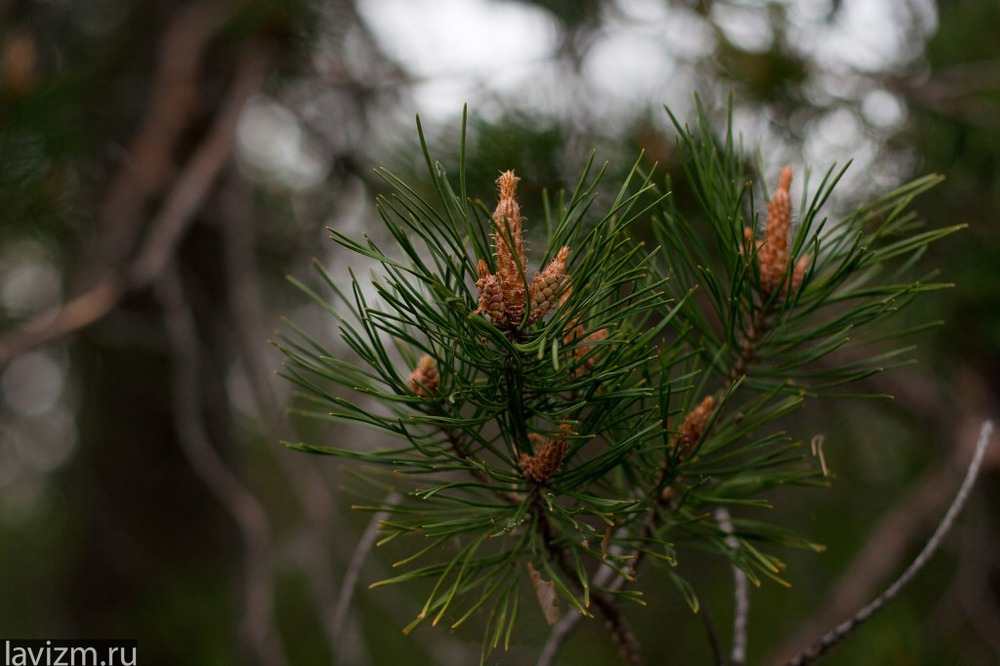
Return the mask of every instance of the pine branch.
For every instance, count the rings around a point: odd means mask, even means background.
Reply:
[[[280,340],[288,376],[312,405],[303,414],[363,426],[404,439],[404,445],[367,451],[295,443],[295,449],[361,461],[411,480],[414,488],[383,523],[384,541],[423,536],[398,564],[404,572],[377,585],[429,579],[434,587],[407,633],[428,618],[435,625],[450,608],[459,611],[458,627],[484,604],[491,603],[481,657],[509,642],[518,618],[518,587],[528,576],[547,620],[555,622],[558,598],[586,615],[590,604],[601,616],[627,664],[641,663],[641,649],[620,605],[641,592],[624,588],[651,558],[677,565],[682,551],[707,551],[729,559],[737,582],[732,661],[745,662],[747,582],[780,578],[784,564],[761,546],[822,548],[769,522],[732,516],[721,506],[766,507],[764,493],[783,485],[821,485],[819,474],[797,451],[797,440],[772,427],[811,398],[896,361],[896,350],[866,354],[857,363],[818,365],[853,335],[888,317],[933,285],[905,281],[905,275],[926,246],[952,230],[911,233],[915,223],[904,208],[936,179],[919,180],[854,213],[837,233],[824,233],[820,209],[842,173],[830,167],[812,198],[803,195],[798,227],[792,229],[791,168],[784,168],[770,199],[763,237],[757,241],[753,188],[730,130],[722,146],[709,139],[703,116],[700,139],[679,126],[684,165],[708,226],[696,227],[635,167],[604,212],[594,210],[600,173],[589,183],[590,164],[573,194],[546,209],[547,248],[532,257],[512,171],[502,172],[496,209],[470,201],[462,154],[457,189],[420,139],[436,199],[433,204],[391,172],[381,172],[395,193],[379,200],[379,213],[398,251],[383,250],[374,238],[357,241],[333,230],[334,241],[380,266],[369,289],[353,274],[347,287],[320,273],[336,297],[335,304],[306,289],[336,320],[353,361],[338,358],[297,328]],[[651,254],[629,236],[628,226],[655,211],[661,248]],[[559,619],[538,659],[550,664],[580,615],[574,613]],[[667,572],[695,613],[700,609],[694,587],[674,571]]]

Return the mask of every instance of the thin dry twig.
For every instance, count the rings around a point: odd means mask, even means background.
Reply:
[[[897,580],[870,603],[858,611],[850,618],[835,627],[811,646],[787,662],[787,666],[801,666],[814,662],[855,629],[866,621],[893,599],[916,575],[926,564],[936,551],[944,537],[949,531],[969,496],[993,433],[993,423],[987,419],[982,425],[974,454],[962,483],[951,505],[933,534],[917,557]]]
[[[335,654],[336,663],[342,664],[350,663],[345,660],[347,656],[345,648],[347,626],[354,593],[360,573],[376,541],[382,522],[391,517],[391,509],[403,499],[398,493],[390,493],[383,502],[384,508],[374,515],[358,542],[345,575],[337,603],[332,626],[338,649]]]
[[[734,610],[733,633],[730,657],[730,663],[734,666],[741,666],[746,663],[747,631],[747,621],[749,613],[748,579],[744,571],[734,564],[731,567],[734,579]],[[720,506],[714,510],[714,518],[726,535],[724,541],[729,548],[737,550],[741,547],[739,542],[734,535],[734,527],[728,509]]]
[[[155,293],[162,307],[174,366],[173,388],[174,420],[180,447],[196,475],[232,516],[244,541],[246,558],[244,611],[240,631],[244,644],[250,647],[259,663],[279,666],[287,662],[278,639],[273,607],[272,550],[269,521],[265,511],[256,498],[229,468],[213,446],[202,419],[199,340],[194,318],[186,302],[179,277],[174,270],[168,269],[162,273],[156,285]]]

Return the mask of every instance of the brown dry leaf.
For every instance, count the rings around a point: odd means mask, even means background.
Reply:
[[[604,536],[603,536],[601,543],[601,553],[602,559],[607,557],[609,546],[611,542],[612,534],[612,526],[607,524]]]
[[[536,570],[531,562],[527,562],[527,567],[535,593],[544,616],[549,625],[553,625],[558,622],[561,616],[559,605],[559,599],[553,582],[543,580],[540,573]]]

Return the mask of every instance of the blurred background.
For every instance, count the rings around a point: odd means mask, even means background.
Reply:
[[[479,629],[421,628],[408,638],[399,633],[423,603],[406,588],[365,588],[387,574],[387,559],[366,558],[353,602],[344,594],[346,573],[371,516],[352,512],[340,463],[285,450],[282,439],[372,447],[371,434],[297,421],[284,411],[292,398],[270,340],[286,316],[340,349],[331,322],[285,280],[289,275],[314,285],[313,260],[346,278],[347,263],[324,229],[379,234],[372,200],[383,187],[371,170],[381,164],[418,183],[425,177],[412,119],[419,112],[435,155],[455,171],[462,104],[469,103],[469,189],[489,204],[498,171],[514,167],[522,178],[526,215],[540,220],[539,192],[573,185],[592,150],[610,163],[611,184],[642,149],[659,170],[680,176],[673,134],[663,105],[689,120],[696,92],[722,128],[730,93],[736,129],[775,175],[782,163],[816,171],[855,160],[829,209],[830,216],[917,175],[940,171],[948,180],[916,203],[929,225],[969,224],[924,257],[954,289],[929,295],[908,318],[944,321],[916,338],[915,365],[875,377],[861,389],[894,394],[896,400],[813,405],[788,428],[805,441],[823,433],[831,488],[783,492],[776,509],[784,523],[827,547],[825,554],[787,552],[789,589],[770,585],[751,593],[749,663],[765,663],[823,632],[883,589],[920,550],[957,487],[983,417],[997,414],[1000,368],[1000,4],[993,0],[718,0],[0,0],[0,636],[138,638],[141,664],[467,664],[479,661]],[[973,498],[940,554],[896,603],[829,656],[829,664],[994,664],[1000,662],[1000,462],[995,449]],[[649,585],[649,606],[630,610],[650,663],[712,663],[702,625],[672,587]],[[728,642],[732,581],[725,563],[681,561]],[[583,623],[557,663],[616,663],[614,648],[600,626]],[[548,632],[536,609],[528,609],[510,652],[491,655],[488,664],[532,664]]]

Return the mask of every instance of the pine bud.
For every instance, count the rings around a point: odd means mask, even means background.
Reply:
[[[800,287],[810,263],[810,258],[808,254],[801,257],[796,263],[792,274],[791,283],[786,288],[786,293],[789,289],[795,291]]]
[[[557,252],[555,257],[546,268],[535,275],[530,290],[530,311],[528,323],[532,323],[550,311],[556,306],[568,280],[566,268],[570,251],[568,247],[564,246]]]
[[[790,184],[793,176],[791,166],[785,166],[781,172],[777,188],[768,204],[768,214],[765,231],[765,239],[761,241],[754,240],[754,231],[748,227],[744,228],[744,247],[748,248],[753,247],[756,251],[759,272],[760,288],[765,295],[770,295],[780,290],[782,294],[787,294],[789,290],[796,290],[801,284],[809,264],[809,255],[804,255],[796,262],[789,280],[785,279],[790,261],[790,236],[792,212],[790,193]]]
[[[523,273],[525,269],[525,260],[523,242],[522,218],[519,205],[516,199],[516,186],[520,179],[511,171],[505,171],[497,180],[500,192],[500,198],[493,217],[495,226],[494,240],[498,266],[499,283],[502,289],[512,321],[518,322],[523,314],[526,300]]]
[[[515,194],[518,179],[512,171],[505,171],[498,179],[500,198],[494,213],[494,244],[497,261],[497,274],[491,274],[485,262],[480,260],[478,266],[479,276],[476,283],[479,293],[479,304],[475,312],[487,315],[495,326],[504,331],[512,331],[521,326],[526,309],[530,306],[531,314],[525,324],[532,324],[555,307],[561,294],[569,280],[566,270],[570,249],[564,245],[546,268],[535,275],[530,286],[526,287],[524,278],[525,262],[522,224],[523,220]]]
[[[765,233],[765,240],[758,253],[758,258],[761,287],[767,293],[773,293],[781,284],[789,264],[789,243],[792,209],[789,189],[792,177],[792,170],[789,165],[782,169],[777,189],[768,204],[768,214]]]
[[[412,391],[417,395],[424,398],[436,395],[438,391],[440,378],[434,358],[429,355],[425,355],[420,358],[416,367],[411,373],[409,381],[409,385]]]
[[[673,443],[674,451],[682,458],[686,458],[705,433],[709,421],[714,407],[714,399],[708,395],[698,406],[687,415]]]
[[[539,448],[539,442],[542,438],[536,435],[531,437],[536,451],[535,455],[522,454],[519,460],[519,465],[525,477],[530,480],[540,483],[545,482],[557,472],[569,446],[569,440],[564,438],[569,435],[571,431],[568,424],[561,424],[558,429],[563,438],[546,438]]]
[[[491,274],[485,261],[480,260],[478,266],[479,278],[476,283],[480,295],[479,304],[476,313],[486,314],[494,325],[502,329],[508,329],[509,321],[507,314],[506,302],[497,276]]]

